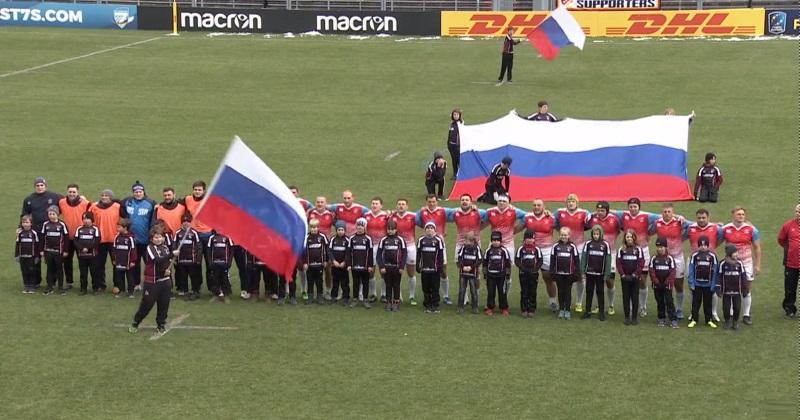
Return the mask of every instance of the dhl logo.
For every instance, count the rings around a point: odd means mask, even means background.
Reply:
[[[712,36],[735,35],[756,35],[756,26],[745,26],[725,25],[725,21],[731,13],[723,12],[706,13],[702,11],[693,13],[675,13],[671,18],[663,13],[633,13],[628,18],[629,26],[605,26],[605,36],[641,36],[664,35],[702,36],[707,35]]]
[[[508,16],[503,14],[481,14],[475,13],[469,19],[469,26],[449,26],[447,35],[456,36],[491,36],[504,35],[508,27],[515,27],[515,35],[526,35],[533,30],[547,17],[548,13],[535,14],[527,13]]]

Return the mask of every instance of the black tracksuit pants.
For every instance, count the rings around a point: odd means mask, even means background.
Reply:
[[[448,150],[450,154],[452,163],[453,171],[453,175],[455,176],[457,175],[460,163],[460,145],[455,145],[448,143]]]
[[[67,285],[72,285],[74,282],[74,267],[75,247],[73,241],[67,241],[67,257],[64,257],[63,263],[63,267],[65,279]]]
[[[733,321],[738,321],[741,309],[741,304],[742,298],[740,294],[724,294],[722,298],[723,302],[723,306],[724,318],[727,322],[729,319],[733,319]],[[731,315],[731,308],[733,308],[733,315]]]
[[[249,291],[253,288],[249,284],[252,277],[250,270],[255,267],[247,263],[246,253],[245,249],[238,245],[233,245],[233,254],[234,262],[237,268],[239,275],[240,287],[240,291]],[[275,281],[277,286],[277,278]]]
[[[657,306],[658,319],[665,319],[667,318],[671,321],[677,320],[677,318],[673,298],[672,289],[662,286],[655,286],[653,288]]]
[[[621,280],[623,300],[623,308],[625,319],[634,320],[638,319],[639,307],[639,300],[638,296],[640,280],[636,276],[621,275]]]
[[[230,296],[232,293],[232,288],[229,277],[229,267],[222,265],[211,265],[211,275],[209,278],[209,286],[213,295],[218,296],[221,292],[226,296]]]
[[[46,275],[48,288],[51,289],[56,286],[60,289],[62,289],[64,285],[63,266],[63,256],[58,252],[45,251],[44,255],[44,259],[47,266],[47,271]]]
[[[278,295],[279,299],[283,299],[286,297],[287,281],[285,277],[281,276],[279,278],[279,282]],[[288,283],[289,294],[289,298],[295,298],[296,294],[297,286],[294,280]]]
[[[316,286],[316,296],[320,297],[323,296],[324,291],[323,288],[323,267],[308,267],[306,274],[308,291],[307,292],[310,299],[315,296],[314,291]]]
[[[497,81],[502,81],[507,71],[507,81],[512,82],[512,73],[514,56],[513,53],[502,53],[501,66],[500,74]]]
[[[520,271],[519,275],[520,285],[520,305],[522,313],[531,312],[535,312],[537,308],[536,299],[537,301],[538,272],[528,273]]]
[[[574,276],[565,274],[553,274],[552,277],[556,281],[559,309],[563,311],[571,311],[572,286]]]
[[[605,308],[604,295],[604,286],[605,280],[604,275],[586,274],[586,303],[585,307],[588,313],[590,313],[592,306],[594,295],[596,292],[599,311],[599,313],[604,313]]]
[[[175,274],[176,288],[178,291],[187,292],[189,291],[189,283],[191,280],[191,290],[196,293],[200,293],[200,289],[203,281],[201,264],[199,263],[194,264],[190,263],[180,263],[176,265]]]
[[[441,273],[438,271],[423,271],[421,274],[422,285],[424,297],[423,300],[423,304],[426,309],[438,309],[440,305],[440,285]]]
[[[106,262],[110,256],[113,251],[114,244],[109,242],[101,243],[98,248],[98,252],[95,258],[95,267],[102,288],[105,288],[107,283],[106,280]],[[130,271],[132,271],[131,278],[137,273],[131,269]],[[138,267],[138,261],[136,261],[137,265]],[[113,264],[112,267],[113,270]],[[113,282],[113,276],[112,279]]]
[[[439,197],[443,197],[444,182],[443,178],[439,180],[426,180],[425,185],[426,183],[427,194],[435,194]],[[438,186],[438,192],[436,191]]]
[[[135,285],[135,279],[133,270],[120,268],[114,268],[112,281],[114,286],[118,288],[122,292],[126,291],[129,293],[133,293]],[[125,281],[127,278],[127,286]]]
[[[800,276],[800,269],[785,267],[784,277],[785,275],[784,288],[784,299],[782,304],[784,311],[794,315],[797,312],[796,301],[797,296],[798,280]]]
[[[96,255],[90,257],[79,257],[78,259],[80,282],[80,286],[81,290],[87,290],[88,284],[88,278],[91,274],[92,282],[92,290],[105,289],[105,284],[101,283],[100,278]],[[64,264],[65,268],[66,264]]]
[[[352,270],[352,293],[351,295],[353,300],[358,300],[359,292],[360,289],[366,292],[369,290],[369,279],[370,275],[368,271],[364,270]],[[348,297],[344,293],[343,297]],[[365,294],[364,299],[368,298]]]
[[[343,290],[342,291],[341,298],[347,298],[350,294],[349,277],[349,273],[347,268],[332,267],[332,274],[333,282],[331,292],[331,299],[338,299],[339,295],[339,289]]]
[[[699,322],[699,311],[702,304],[704,317],[706,323],[713,320],[712,315],[712,299],[713,293],[710,287],[702,287],[696,286],[692,294],[692,320],[698,322]]]
[[[20,257],[19,261],[23,284],[25,289],[34,289],[37,285],[37,265],[35,262],[36,258],[32,257]]]
[[[460,308],[464,308],[464,302],[468,287],[469,289],[470,297],[470,301],[473,309],[478,309],[478,288],[479,286],[477,277],[471,276],[461,275],[459,283],[458,306]]]
[[[279,281],[277,273],[274,272],[264,265],[259,265],[255,264],[250,266],[247,270],[250,276],[250,280],[246,283],[249,288],[249,292],[256,295],[260,293],[260,286],[263,278],[265,295],[277,294],[279,285]]]
[[[138,310],[134,316],[133,322],[137,327],[141,322],[149,313],[155,304],[157,308],[156,323],[159,328],[165,327],[170,302],[172,286],[172,281],[169,279],[162,281],[158,281],[154,283],[145,282],[143,288],[142,299]]]
[[[495,301],[496,295],[498,296],[499,304],[501,310],[508,309],[507,289],[506,288],[507,283],[505,274],[489,274],[486,276],[487,284],[487,303],[486,307],[489,309],[495,309]]]
[[[390,303],[399,303],[400,299],[400,290],[401,278],[402,274],[399,268],[391,267],[387,267],[383,277],[386,283],[387,291],[386,296]]]

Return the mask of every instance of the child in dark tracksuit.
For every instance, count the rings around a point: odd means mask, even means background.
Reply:
[[[511,257],[506,249],[502,245],[502,233],[494,230],[491,234],[491,244],[484,254],[483,268],[487,286],[487,302],[485,312],[487,316],[493,316],[495,312],[495,296],[499,295],[499,305],[504,317],[509,315],[507,293],[507,286],[510,275],[512,262]]]
[[[692,317],[688,325],[689,328],[694,328],[699,320],[699,311],[702,304],[705,320],[707,325],[712,328],[717,328],[717,325],[713,322],[712,313],[712,296],[716,287],[716,272],[718,263],[716,254],[710,251],[709,246],[709,238],[706,236],[701,236],[698,241],[698,245],[699,249],[691,256],[688,269],[688,282],[689,286],[692,291]]]
[[[428,194],[436,194],[439,199],[443,199],[443,190],[447,164],[443,156],[440,152],[435,152],[433,159],[429,164],[426,173],[426,179],[425,183]]]
[[[299,259],[293,270],[291,277],[291,281],[287,281],[286,277],[282,275],[279,276],[278,301],[279,306],[285,304],[287,297],[287,288],[288,290],[288,295],[290,305],[297,305],[296,294],[297,287],[296,284],[296,278],[298,270],[302,268],[301,262]]]
[[[660,237],[656,240],[657,253],[650,259],[649,268],[653,289],[657,305],[658,319],[658,325],[662,327],[667,326],[667,316],[671,325],[674,330],[678,328],[677,316],[673,300],[672,291],[674,285],[676,270],[674,259],[667,252],[667,242],[666,238]]]
[[[209,286],[213,295],[218,298],[224,298],[225,303],[229,301],[229,297],[232,293],[232,288],[229,277],[229,270],[231,266],[233,257],[233,243],[229,237],[212,230],[212,236],[209,238],[207,246],[207,257],[210,262],[211,273]]]
[[[523,243],[517,250],[515,257],[515,264],[519,269],[519,277],[521,290],[520,295],[520,300],[522,315],[525,318],[532,318],[536,311],[538,273],[541,268],[543,262],[543,258],[541,252],[535,243],[534,232],[530,230],[526,230],[524,234],[524,239]]]
[[[725,322],[724,329],[738,329],[738,323],[741,307],[742,297],[747,297],[749,294],[749,284],[747,278],[747,274],[742,264],[738,259],[738,253],[735,246],[730,244],[725,247],[726,256],[725,260],[720,264],[717,273],[717,277],[716,292],[718,297],[722,298]]]
[[[319,221],[313,218],[309,223],[309,232],[306,238],[303,269],[306,273],[309,299],[306,301],[306,305],[315,303],[324,304],[323,289],[323,273],[328,265],[328,241],[324,234],[319,233]],[[314,288],[316,288],[316,303],[314,299]]]
[[[563,319],[567,320],[571,319],[571,297],[572,283],[580,278],[580,260],[579,253],[576,246],[570,241],[570,229],[566,227],[562,227],[559,232],[559,241],[554,245],[551,253],[550,272],[557,285],[559,305],[559,319]]]
[[[381,274],[385,281],[387,289],[387,303],[384,310],[391,312],[398,312],[400,303],[400,287],[403,269],[406,265],[407,257],[407,247],[405,242],[402,237],[397,234],[397,223],[393,220],[389,220],[386,225],[387,235],[381,239],[378,248],[378,254],[376,258]]]
[[[154,339],[166,333],[166,320],[172,294],[172,285],[170,267],[173,256],[179,251],[172,251],[170,247],[166,245],[165,234],[159,229],[152,229],[149,236],[150,240],[145,250],[144,259],[145,263],[142,298],[139,308],[134,316],[133,322],[129,329],[129,333],[136,333],[141,322],[149,313],[153,306],[157,306],[157,312],[156,319],[157,329],[154,335]]]
[[[28,215],[21,216],[21,229],[17,235],[15,247],[15,259],[20,265],[23,283],[23,294],[33,294],[37,285],[36,268],[40,261],[41,247],[40,235],[32,228],[32,217]]]
[[[716,203],[718,199],[719,188],[723,182],[723,177],[719,168],[716,164],[716,155],[713,153],[707,153],[705,157],[705,161],[698,171],[695,182],[694,191],[694,195],[699,202],[712,202]]]
[[[641,248],[637,246],[637,238],[636,233],[630,229],[625,232],[623,242],[623,246],[619,248],[616,259],[617,271],[620,275],[623,297],[623,309],[625,316],[624,325],[638,325],[639,305],[638,293],[641,278],[645,265],[644,252]]]
[[[92,281],[92,289],[97,293],[102,292],[104,286],[101,282],[100,275],[98,271],[97,257],[100,243],[100,231],[98,227],[94,225],[94,214],[90,212],[85,212],[82,216],[83,225],[76,230],[74,237],[74,248],[78,257],[80,280],[80,295],[86,295],[88,286],[88,277],[91,273]]]
[[[186,296],[188,300],[195,300],[199,298],[201,288],[203,279],[201,266],[203,245],[198,232],[191,227],[192,215],[187,212],[182,217],[182,227],[175,233],[173,244],[174,249],[179,251],[176,263],[175,272],[176,287],[178,296]],[[191,282],[191,290],[189,290]]]
[[[370,236],[366,234],[367,221],[364,217],[356,220],[356,233],[349,239],[348,261],[348,265],[352,274],[352,301],[349,307],[354,308],[359,304],[359,290],[368,290],[369,286],[369,279],[374,271],[374,264],[373,245]],[[365,308],[370,309],[371,305],[366,297],[362,302]],[[345,296],[345,303],[349,298]]]
[[[458,312],[463,313],[464,311],[467,288],[469,288],[470,300],[472,307],[472,312],[476,314],[479,312],[478,307],[478,299],[479,277],[480,270],[483,260],[483,256],[481,250],[477,245],[474,233],[468,232],[465,238],[463,247],[461,248],[457,257],[457,262],[460,276],[458,302]]]
[[[42,294],[47,295],[52,294],[56,285],[62,295],[66,295],[67,291],[64,287],[63,259],[68,256],[68,245],[69,237],[66,225],[59,218],[59,210],[57,206],[51,206],[48,210],[48,219],[42,226],[42,232],[43,250],[41,254],[47,266],[47,288]]]
[[[585,274],[586,282],[586,310],[582,318],[587,319],[591,317],[591,312],[593,296],[596,292],[598,303],[598,316],[601,321],[605,320],[604,284],[611,272],[611,248],[607,241],[604,240],[604,233],[603,228],[599,225],[594,225],[591,230],[591,239],[585,243],[581,255],[581,271]]]
[[[444,242],[436,233],[436,224],[430,220],[425,226],[425,235],[419,238],[417,245],[417,252],[416,271],[421,274],[424,297],[423,304],[427,313],[440,313],[440,293],[439,295],[441,273],[444,260]]]
[[[117,234],[113,242],[113,248],[111,254],[111,258],[113,270],[113,282],[114,286],[112,292],[116,298],[120,297],[121,293],[127,292],[128,298],[134,298],[135,277],[136,273],[133,269],[137,266],[139,259],[134,234],[129,232],[131,224],[130,219],[124,218],[117,222]],[[125,282],[127,278],[127,287]]]
[[[345,223],[341,220],[336,222],[336,234],[330,241],[328,249],[331,261],[331,268],[333,284],[331,291],[331,303],[334,304],[338,301],[340,288],[342,298],[345,304],[349,304],[349,297],[350,293],[348,263],[348,254],[350,247],[350,240],[345,234]]]

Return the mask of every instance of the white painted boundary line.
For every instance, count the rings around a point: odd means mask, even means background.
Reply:
[[[183,325],[176,325],[169,328],[171,329],[188,330],[213,330],[230,331],[239,330],[239,327],[215,326],[205,326]],[[149,325],[147,326],[140,326],[139,329],[145,329],[152,330],[156,329],[156,325]],[[127,324],[114,324],[113,327],[118,328],[127,328],[130,326]]]
[[[181,324],[184,320],[188,318],[190,314],[186,313],[180,315],[176,318],[168,323],[165,330],[164,334],[156,335],[150,337],[151,342],[159,339],[171,331],[172,328],[177,326]]]
[[[113,51],[120,49],[142,44],[150,42],[161,38],[160,36],[127,44],[96,51],[81,55],[60,60],[36,66],[3,74],[0,74],[0,79],[37,70],[48,67],[81,59]]]
[[[396,157],[397,156],[402,152],[398,151],[394,151],[396,152],[391,153],[385,157],[385,161],[389,161]]]

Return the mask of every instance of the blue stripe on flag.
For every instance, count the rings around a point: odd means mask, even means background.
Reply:
[[[571,42],[556,20],[552,18],[548,18],[539,25],[538,29],[544,31],[544,32],[550,40],[553,46],[560,48],[571,44]]]

